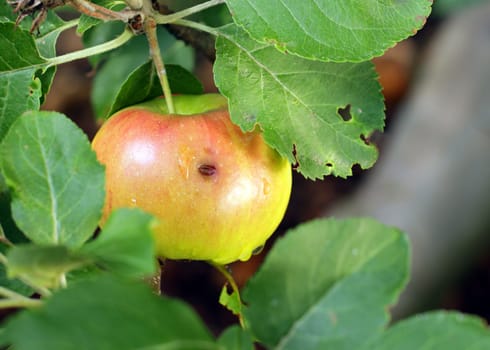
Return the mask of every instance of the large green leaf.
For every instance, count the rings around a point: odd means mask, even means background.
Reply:
[[[377,157],[377,149],[372,145],[366,144],[364,138],[368,136],[375,130],[382,130],[384,123],[384,105],[380,87],[372,64],[368,62],[358,64],[350,63],[330,63],[310,61],[293,55],[282,54],[270,45],[256,43],[237,27],[232,25],[221,29],[217,44],[217,59],[214,66],[216,83],[222,93],[229,99],[230,111],[232,120],[246,130],[252,130],[258,123],[262,129],[266,142],[297,166],[298,170],[307,177],[318,178],[330,174],[342,177],[350,176],[352,166],[359,163],[362,168],[367,168],[373,165]],[[346,109],[350,115],[341,116],[340,109]]]
[[[79,253],[91,258],[99,266],[110,271],[123,275],[134,277],[152,276],[156,271],[156,256],[155,245],[151,229],[152,216],[136,209],[123,208],[115,211],[109,218],[101,232],[95,240],[85,245],[80,249]]]
[[[104,168],[99,164],[86,136],[76,125],[63,115],[53,112],[31,112],[25,114],[15,122],[1,144],[0,153],[0,164],[6,181],[12,192],[12,214],[17,225],[33,242],[41,244],[62,244],[72,247],[79,246],[91,236],[97,226],[104,201]]]
[[[383,225],[371,219],[358,219],[344,220],[324,219],[305,224],[287,233],[272,249],[258,273],[250,280],[243,293],[243,299],[248,306],[244,312],[251,330],[258,339],[269,347],[284,349],[356,350],[370,338],[379,334],[389,319],[387,311],[388,306],[394,303],[408,276],[408,247],[406,237],[397,230]]]
[[[0,22],[0,47],[2,48],[0,52],[0,142],[12,124],[23,112],[33,109],[39,109],[42,92],[40,81],[35,78],[35,74],[38,69],[42,68],[45,61],[39,54],[33,37],[26,31],[15,27],[14,23],[8,22],[4,23]]]
[[[484,321],[476,317],[468,315],[464,315],[457,312],[436,311],[425,314],[418,315],[397,323],[382,334],[378,339],[362,349],[369,350],[461,350],[485,350],[490,349],[490,331]]]
[[[303,57],[325,61],[346,62],[361,62],[382,54],[386,49],[413,34],[423,25],[430,12],[432,1],[424,0],[397,1],[389,0],[344,0],[340,1],[322,0],[271,0],[267,1],[255,0],[226,0],[236,22],[258,41],[272,44],[282,51],[294,53]]]
[[[22,312],[10,319],[0,337],[0,344],[12,344],[16,350],[79,350],[107,349],[130,350],[147,348],[162,349],[214,349],[212,337],[199,319],[189,307],[178,301],[154,295],[149,288],[141,283],[119,281],[107,276],[94,280],[77,282],[72,286],[57,293],[39,308]]]

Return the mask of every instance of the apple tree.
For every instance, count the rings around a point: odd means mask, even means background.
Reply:
[[[432,0],[209,0],[205,1],[139,0],[0,0],[0,297],[0,307],[9,311],[2,319],[1,345],[15,349],[253,349],[256,343],[268,349],[490,349],[490,332],[479,318],[454,312],[435,311],[390,324],[389,306],[395,304],[409,277],[410,248],[405,233],[369,218],[321,219],[299,225],[277,240],[257,274],[240,291],[227,267],[214,263],[228,280],[218,301],[237,316],[237,324],[214,336],[194,310],[181,301],[157,294],[147,284],[159,274],[157,260],[164,258],[157,248],[153,227],[159,218],[135,205],[112,210],[99,229],[106,197],[106,168],[99,161],[87,136],[67,116],[55,111],[40,111],[60,64],[88,58],[96,73],[91,97],[97,119],[109,121],[120,110],[156,99],[165,105],[165,115],[184,114],[178,102],[181,95],[196,103],[204,89],[193,73],[196,51],[212,60],[214,78],[234,127],[245,133],[259,133],[265,145],[294,170],[312,181],[326,176],[349,177],[355,164],[366,170],[375,164],[378,152],[369,135],[384,128],[384,100],[371,59],[420,30],[431,11]],[[86,48],[60,56],[55,51],[58,35],[73,27],[82,38]],[[198,245],[212,244],[212,233],[195,224],[192,232],[207,235]],[[235,230],[246,233],[248,221],[243,219]],[[210,106],[204,104],[189,113],[202,112]],[[199,201],[192,202],[192,209],[199,213]],[[244,211],[236,210],[234,214],[246,219]],[[187,128],[178,135],[194,135]],[[252,157],[247,164],[251,168],[257,159]],[[207,174],[217,170],[207,167],[202,171]],[[234,228],[228,234],[233,241]]]

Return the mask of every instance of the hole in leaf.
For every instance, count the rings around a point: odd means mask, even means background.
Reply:
[[[370,140],[364,135],[362,134],[361,133],[360,138],[364,143],[364,144],[369,146],[371,144]]]
[[[292,153],[295,159],[295,163],[292,165],[292,169],[295,170],[299,168],[299,162],[297,158],[297,153],[296,146],[297,145],[293,144],[293,148]]]
[[[338,108],[337,112],[345,122],[352,120],[351,110],[351,106],[352,105],[348,104],[346,106],[342,108],[343,107]]]
[[[326,166],[330,168],[333,167],[333,163],[329,162],[328,163],[327,161]]]

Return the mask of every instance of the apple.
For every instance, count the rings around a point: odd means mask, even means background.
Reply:
[[[275,230],[283,217],[289,200],[292,182],[291,165],[265,142],[260,131],[244,132],[230,121],[226,99],[218,94],[199,95],[178,95],[173,97],[176,114],[169,114],[164,98],[160,98],[119,111],[108,120],[97,133],[92,144],[98,159],[106,167],[106,199],[101,222],[102,226],[112,210],[122,207],[138,207],[154,215],[158,220],[153,229],[159,256],[171,259],[205,260],[220,264],[249,259],[254,250],[260,248]]]

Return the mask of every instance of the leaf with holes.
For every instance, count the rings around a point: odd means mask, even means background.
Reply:
[[[39,54],[34,40],[28,32],[15,27],[14,23],[0,23],[0,47],[2,48],[0,56],[0,141],[5,135],[12,124],[23,112],[33,109],[39,109],[42,92],[39,79],[34,78],[36,71],[43,67],[46,62]]]
[[[13,198],[11,205],[13,217],[17,225],[29,239],[39,244],[64,244],[70,247],[79,246],[92,235],[97,226],[104,201],[104,169],[97,161],[86,135],[71,121],[63,115],[53,112],[32,112],[22,115],[12,126],[0,145],[0,166]]]
[[[421,28],[430,12],[432,1],[426,0],[400,0],[396,1],[378,0],[344,0],[340,1],[322,0],[271,0],[267,1],[255,0],[226,0],[235,21],[247,31],[255,40],[273,44],[282,51],[288,51],[303,57],[317,60],[341,62],[361,62],[382,54],[387,48],[412,35]]]
[[[352,166],[357,163],[363,168],[368,168],[373,165],[377,157],[377,150],[373,145],[367,144],[366,139],[374,130],[382,130],[384,123],[384,105],[380,87],[373,65],[368,62],[358,64],[350,63],[329,63],[306,60],[293,55],[283,54],[266,44],[260,44],[250,39],[245,32],[232,24],[221,29],[217,44],[217,59],[215,63],[215,79],[220,90],[229,100],[231,119],[245,130],[251,130],[258,124],[263,130],[265,139],[271,146],[297,166],[298,170],[307,177],[316,178],[331,174],[342,177],[350,176]]]

